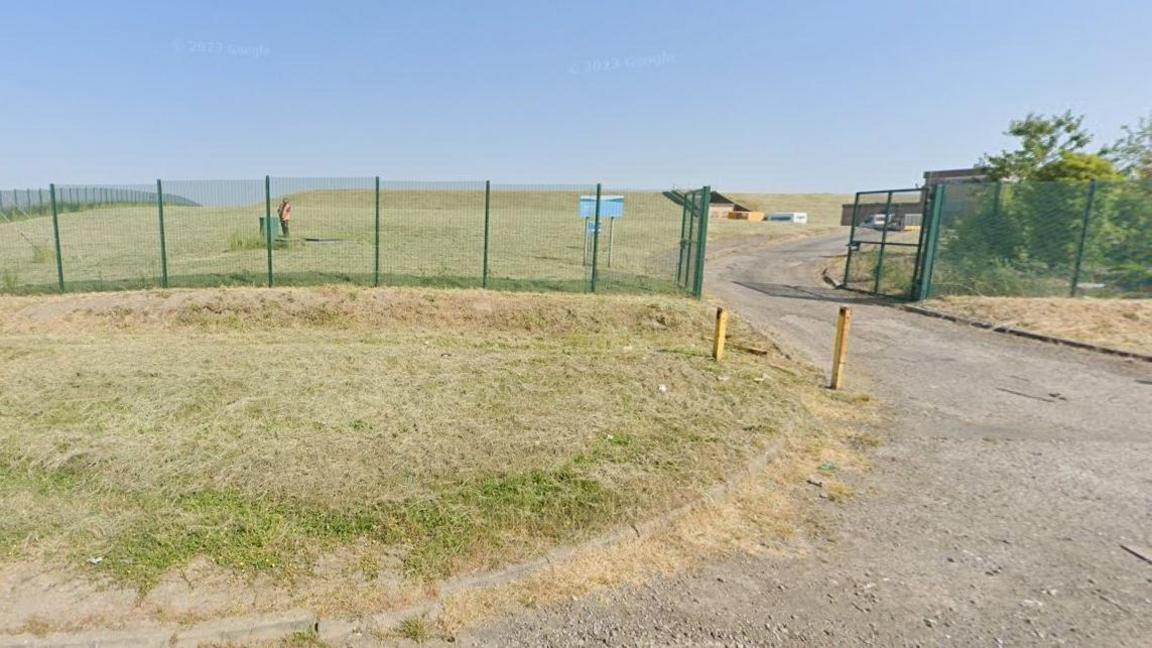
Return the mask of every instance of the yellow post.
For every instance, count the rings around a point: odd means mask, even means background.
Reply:
[[[724,354],[725,346],[726,331],[728,322],[728,312],[722,307],[717,309],[716,318],[715,333],[713,349],[713,358],[718,362],[722,360]]]
[[[851,324],[852,312],[849,307],[840,307],[837,325],[832,374],[830,388],[834,390],[840,389],[842,383],[843,371],[847,349],[847,340]]]

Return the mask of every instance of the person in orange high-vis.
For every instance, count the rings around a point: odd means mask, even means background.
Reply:
[[[292,213],[292,205],[287,199],[283,199],[282,202],[277,211],[279,217],[283,238],[289,238],[289,223]]]

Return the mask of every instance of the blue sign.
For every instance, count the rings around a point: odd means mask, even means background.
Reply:
[[[601,218],[617,219],[623,216],[624,210],[624,196],[620,195],[602,195],[600,198],[600,214]],[[580,216],[584,219],[590,219],[595,218],[596,196],[580,196]]]

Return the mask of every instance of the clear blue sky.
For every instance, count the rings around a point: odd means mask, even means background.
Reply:
[[[0,122],[0,187],[183,179],[350,175],[412,180],[490,179],[501,182],[607,182],[647,187],[709,183],[721,188],[768,191],[843,191],[912,184],[924,169],[970,165],[983,152],[1004,147],[1007,121],[1030,112],[1082,111],[1101,144],[1116,138],[1120,126],[1152,112],[1152,1],[970,1],[530,2],[261,2],[13,2],[3,9]]]

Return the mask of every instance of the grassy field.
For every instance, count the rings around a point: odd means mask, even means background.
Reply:
[[[503,564],[691,499],[780,435],[794,433],[812,420],[800,397],[821,391],[806,373],[773,371],[761,356],[735,351],[722,366],[707,358],[713,313],[703,305],[683,298],[586,296],[336,287],[316,289],[229,289],[0,298],[0,510],[0,554],[8,561],[38,561],[144,588],[200,556],[235,574],[259,573],[288,578],[307,573],[319,556],[340,552],[357,571],[395,570],[406,578],[422,580]],[[735,341],[762,347],[771,345],[737,326]]]
[[[381,194],[379,271],[384,285],[481,286],[484,266],[484,187],[414,185],[385,187]],[[586,261],[584,224],[578,215],[579,196],[594,193],[594,187],[544,190],[538,187],[498,186],[491,192],[488,257],[490,288],[584,292],[590,280],[590,266]],[[222,184],[214,190],[209,206],[166,205],[165,237],[170,287],[264,285],[267,281],[267,249],[258,224],[265,212],[263,201],[251,202],[260,188]],[[371,285],[375,278],[375,197],[372,189],[344,188],[282,192],[294,202],[291,243],[274,242],[272,266],[276,285],[339,283]],[[159,287],[161,274],[160,225],[154,204],[102,206],[60,214],[60,260],[69,291]],[[599,247],[599,292],[675,292],[682,209],[659,192],[604,189],[604,193],[625,195],[625,217],[604,226]],[[57,261],[51,219],[46,215],[0,224],[0,293],[47,292],[57,291]],[[715,220],[710,226],[710,240],[773,238],[826,231],[838,220],[839,195],[740,194],[738,198],[757,208],[809,211],[812,221],[808,226]]]
[[[729,197],[752,210],[768,212],[807,212],[810,220],[807,225],[773,222],[753,222],[722,219],[715,219],[709,223],[709,240],[719,242],[742,240],[753,242],[829,233],[840,229],[841,204],[853,202],[853,195],[829,194],[746,193],[725,193]]]
[[[1125,299],[975,297],[952,296],[923,302],[925,307],[979,321],[1108,347],[1152,355],[1152,301]]]

